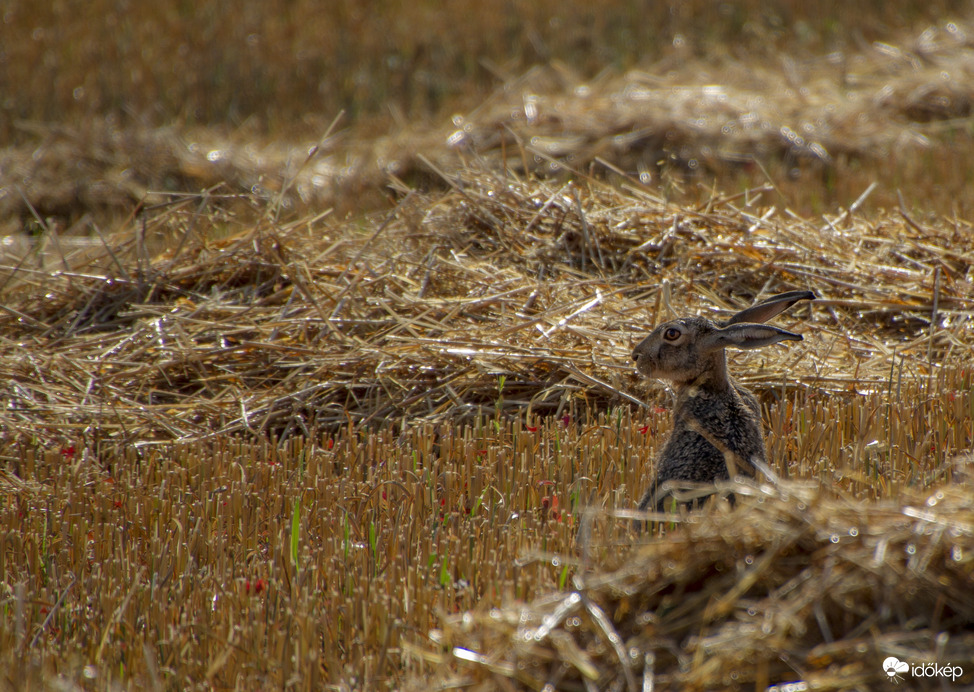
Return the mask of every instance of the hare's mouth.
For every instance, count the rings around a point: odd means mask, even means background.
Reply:
[[[699,384],[702,379],[709,379],[700,372],[688,372],[682,369],[675,369],[658,366],[653,367],[648,362],[643,369],[639,370],[641,374],[649,378],[663,381],[671,384],[677,387],[688,385]]]
[[[666,371],[657,364],[654,364],[644,357],[637,364],[635,369],[639,375],[651,379],[671,379]]]

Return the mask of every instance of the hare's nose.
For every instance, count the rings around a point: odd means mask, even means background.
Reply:
[[[635,351],[632,353],[632,357],[633,361],[637,361],[638,362],[639,357],[639,353]]]

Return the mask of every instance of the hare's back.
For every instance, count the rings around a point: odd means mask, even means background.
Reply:
[[[732,385],[743,402],[754,416],[760,421],[761,412],[760,408],[760,404],[756,397],[748,390],[734,381],[732,381]]]

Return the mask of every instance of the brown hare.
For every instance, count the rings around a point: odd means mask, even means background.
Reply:
[[[766,455],[759,403],[753,394],[733,380],[727,373],[725,349],[729,347],[744,349],[758,348],[788,340],[801,341],[802,335],[763,324],[800,300],[813,300],[816,296],[810,291],[793,291],[772,297],[739,312],[720,324],[701,317],[686,317],[661,324],[635,348],[632,356],[640,374],[672,382],[677,397],[673,415],[673,430],[658,459],[656,477],[638,505],[641,510],[653,509],[663,513],[673,502],[672,492],[684,485],[711,483],[732,477],[730,473],[754,476],[756,466],[766,466]]]

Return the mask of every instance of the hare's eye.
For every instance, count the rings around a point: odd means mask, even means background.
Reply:
[[[680,330],[674,327],[669,327],[671,328],[666,329],[663,336],[668,341],[674,341],[680,338],[681,334],[682,334]]]

